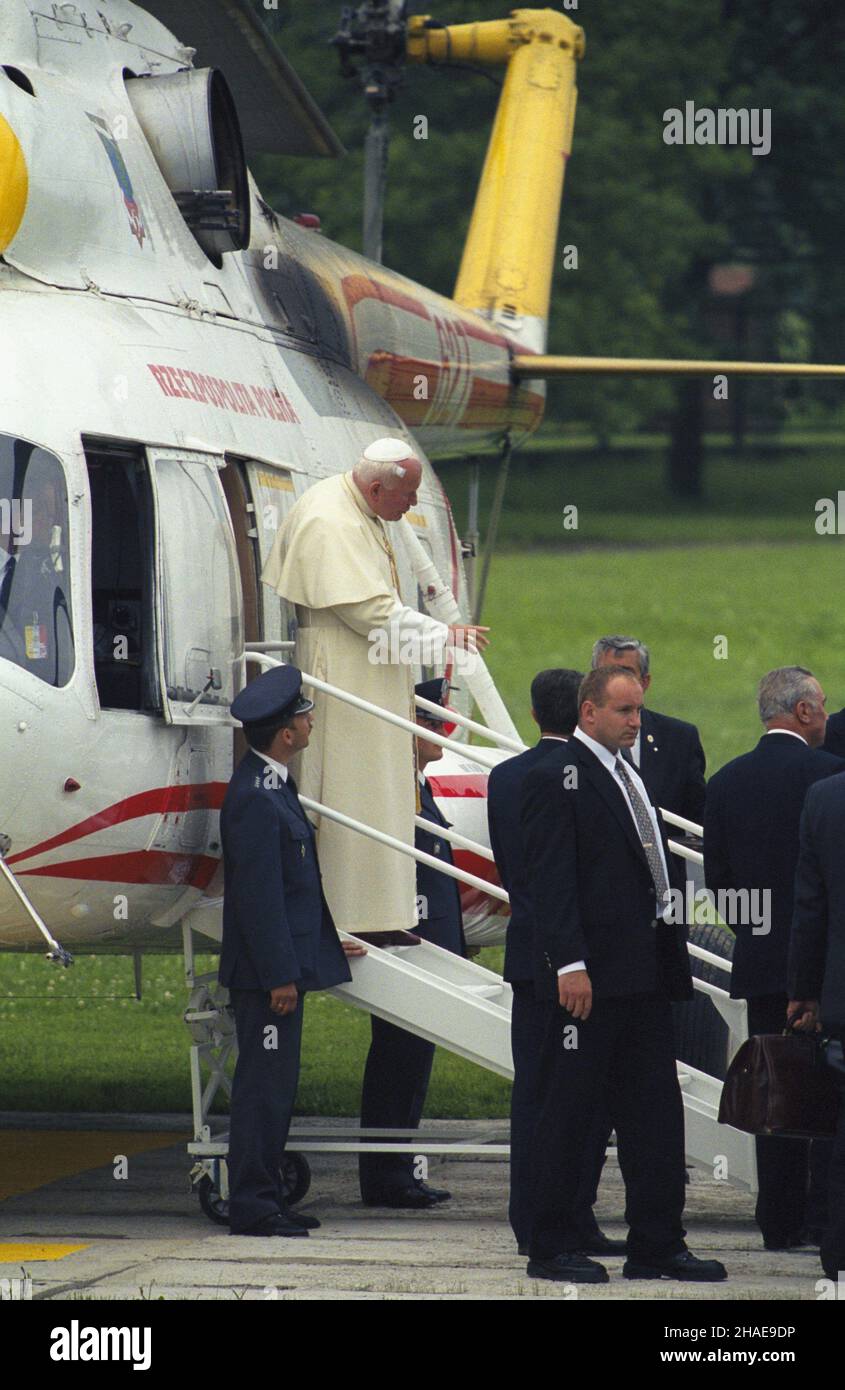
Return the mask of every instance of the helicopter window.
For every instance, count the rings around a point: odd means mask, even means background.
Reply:
[[[163,658],[167,697],[171,702],[228,708],[235,694],[235,674],[243,652],[241,601],[233,534],[216,468],[204,462],[158,457],[155,464],[159,507],[159,537],[162,577]]]
[[[0,655],[57,688],[68,684],[75,662],[67,541],[68,522],[67,495],[62,465],[55,456],[27,441],[0,435]]]

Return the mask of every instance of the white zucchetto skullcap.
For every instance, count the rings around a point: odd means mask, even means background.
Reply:
[[[398,439],[388,437],[377,440],[365,449],[363,456],[365,460],[376,463],[397,463],[414,457],[413,450],[409,445]]]

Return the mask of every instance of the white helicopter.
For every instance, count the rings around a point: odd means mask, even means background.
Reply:
[[[418,507],[408,520],[467,621],[471,615],[461,548],[445,493],[425,453],[497,451],[504,435],[514,448],[543,418],[543,377],[572,371],[783,372],[835,375],[845,369],[742,363],[633,363],[543,356],[561,193],[574,122],[576,65],[584,46],[582,30],[556,10],[515,10],[508,19],[444,28],[390,0],[361,5],[359,22],[411,60],[506,63],[507,73],[453,300],[446,299],[270,210],[249,173],[244,148],[326,156],[340,153],[340,144],[246,0],[149,2],[146,10],[128,0],[4,0],[0,14],[0,827],[20,895],[0,887],[0,950],[41,950],[30,907],[66,948],[116,952],[173,949],[184,914],[219,886],[218,811],[233,764],[232,699],[242,678],[244,644],[289,642],[294,613],[258,581],[277,527],[294,500],[316,479],[350,468],[364,447],[381,434],[404,436],[425,464]],[[458,750],[439,763],[434,785],[458,829],[484,840],[484,776],[467,772]],[[505,926],[501,903],[474,890],[467,927]],[[243,102],[243,124],[220,68],[194,66],[198,42],[201,61],[224,54]],[[414,568],[400,546],[404,602],[421,603]]]
[[[0,711],[0,830],[11,842],[6,860],[27,897],[65,947],[122,951],[175,945],[174,926],[213,882],[221,858],[216,814],[233,766],[232,701],[245,641],[289,639],[293,614],[257,579],[277,526],[300,492],[319,477],[349,467],[372,438],[414,432],[413,449],[491,445],[506,427],[522,435],[542,414],[540,393],[513,384],[508,371],[518,343],[481,318],[271,213],[248,174],[234,101],[220,72],[192,68],[193,54],[152,15],[126,0],[45,6],[34,0],[6,0],[0,18],[0,291],[2,295],[0,423]],[[281,148],[336,152],[339,143],[244,5],[223,5],[219,45],[233,14],[263,43],[268,103],[281,87],[290,107],[253,138]],[[460,545],[442,488],[428,463],[412,525],[466,612]],[[0,892],[0,946],[10,951],[41,946],[24,903]],[[409,565],[402,575],[406,602],[419,601]],[[443,788],[458,789],[445,762]]]

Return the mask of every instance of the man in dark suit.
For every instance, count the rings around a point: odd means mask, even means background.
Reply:
[[[535,965],[530,891],[523,851],[520,812],[522,789],[529,772],[570,738],[578,719],[578,693],[583,673],[569,669],[548,669],[537,674],[531,684],[531,713],[541,732],[536,746],[497,765],[488,778],[487,803],[490,840],[500,880],[510,897],[510,918],[507,930],[503,976],[513,987],[511,1034],[514,1074],[511,1099],[509,1219],[521,1254],[527,1254],[530,1226],[530,1188],[529,1171],[532,1135],[536,1118],[538,1073],[543,1040],[553,1001],[537,998],[534,987]],[[592,1210],[605,1157],[609,1126],[601,1124],[596,1139],[595,1161],[584,1181],[577,1218],[580,1253],[623,1253],[624,1242],[612,1241],[600,1231]]]
[[[693,724],[644,708],[641,715],[641,728],[628,754],[656,805],[701,825],[703,817],[706,793],[705,774],[705,758],[698,730]],[[592,667],[623,666],[637,676],[645,693],[651,684],[649,648],[635,638],[614,635],[599,638],[593,647]]]
[[[605,1266],[579,1254],[575,1214],[578,1191],[601,1106],[616,1129],[629,1229],[624,1277],[716,1281],[727,1277],[719,1261],[700,1261],[685,1247],[682,1223],[685,1173],[683,1108],[675,1060],[670,999],[692,996],[685,928],[677,923],[677,898],[683,896],[683,878],[672,861],[661,821],[636,770],[618,755],[632,744],[639,729],[643,690],[636,676],[610,668],[590,671],[579,691],[579,722],[572,739],[542,761],[527,775],[522,798],[522,827],[539,958],[537,989],[555,1003],[544,1042],[540,1079],[540,1104],[532,1157],[533,1209],[528,1276],[576,1282],[607,1282]]]
[[[361,1105],[361,1128],[417,1130],[421,1119],[435,1053],[435,1044],[373,1015],[371,1019],[372,1040],[365,1067]],[[417,1169],[413,1154],[360,1154],[359,1179],[364,1205],[419,1209],[433,1208],[452,1196],[447,1190],[430,1187]],[[417,862],[418,936],[456,954],[465,955],[458,881],[428,865]],[[443,756],[443,748],[420,735],[416,741],[422,818],[432,823],[432,830],[415,829],[415,847],[451,865],[453,860],[450,842],[436,831],[450,826],[438,807],[422,769]],[[450,684],[441,678],[419,683],[415,688],[418,695],[444,707]],[[442,732],[444,719],[419,708],[416,721],[421,728]]]
[[[784,667],[769,672],[759,684],[758,709],[766,731],[754,750],[729,762],[710,779],[704,823],[704,851],[706,886],[717,894],[732,890],[735,895],[722,903],[722,915],[736,935],[730,988],[731,997],[747,999],[749,1034],[781,1033],[787,1021],[787,963],[801,814],[807,790],[813,783],[845,769],[845,762],[820,749],[825,733],[824,693],[815,677],[803,667]],[[758,1195],[755,1214],[766,1249],[785,1249],[817,1238],[824,1218],[824,1171],[831,1146],[826,1142],[810,1143],[767,1136],[757,1138]]]
[[[828,717],[823,746],[825,750],[845,760],[845,708]]]
[[[800,847],[795,886],[795,904],[788,969],[790,1017],[798,1018],[802,1027],[815,1029],[820,1021],[822,1032],[845,1042],[845,836],[845,775],[837,775],[812,786],[807,793],[800,826]],[[845,1270],[845,1092],[840,1094],[839,1116],[828,1171],[828,1219],[821,1239],[821,1261],[826,1275],[838,1283]],[[839,1075],[840,1092],[845,1082]]]
[[[232,1087],[228,1164],[230,1229],[233,1235],[303,1237],[320,1222],[289,1210],[280,1187],[280,1165],[287,1138],[298,1081],[304,997],[308,990],[328,988],[351,978],[346,956],[366,954],[364,947],[351,942],[341,946],[323,894],[313,832],[288,771],[288,762],[309,743],[313,703],[301,696],[301,673],[293,666],[270,669],[248,685],[232,703],[232,716],[242,721],[249,749],[230,781],[221,812],[224,877],[223,937],[218,978],[229,990],[236,1025],[238,1056]]]

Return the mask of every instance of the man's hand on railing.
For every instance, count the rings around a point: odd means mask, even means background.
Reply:
[[[353,939],[347,938],[341,940],[341,945],[344,952],[347,957],[361,957],[368,954],[368,948],[361,942]]]
[[[490,631],[489,627],[467,624],[451,624],[449,628],[451,644],[460,649],[472,652],[483,650],[489,645],[489,638],[485,635]]]

